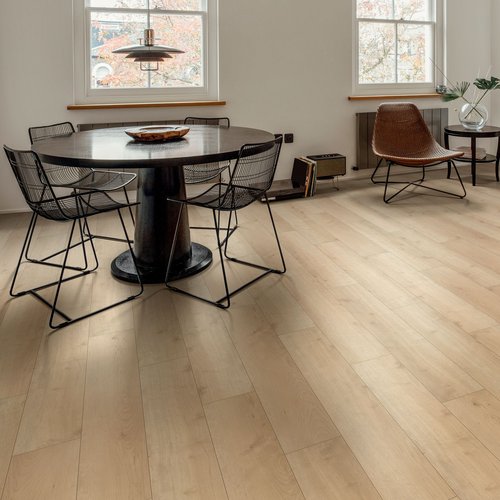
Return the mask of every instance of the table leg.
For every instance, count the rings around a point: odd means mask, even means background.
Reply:
[[[500,153],[500,135],[498,138],[497,148],[496,159],[495,168],[496,180],[498,183],[500,179],[499,177],[499,173]]]
[[[472,185],[475,186],[476,184],[476,139],[475,137],[471,137],[471,165]]]
[[[162,283],[165,279],[165,274],[180,206],[179,204],[167,202],[167,197],[176,198],[185,197],[185,187],[182,167],[139,168],[137,193],[139,204],[137,210],[134,244],[134,249],[143,283]],[[196,243],[191,243],[188,216],[187,210],[184,210],[179,229],[178,237],[171,274],[174,279],[190,276],[208,267],[212,260],[212,254],[209,249]],[[129,252],[124,252],[115,259],[112,264],[112,272],[114,276],[125,281],[137,282],[137,275]]]
[[[449,149],[449,137],[447,133],[445,131],[444,136],[445,149]],[[451,163],[449,160],[447,163],[447,178],[450,179],[451,175]]]

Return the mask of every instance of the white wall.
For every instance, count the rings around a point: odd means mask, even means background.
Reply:
[[[346,154],[348,169],[355,163],[355,112],[377,109],[377,101],[351,103],[346,98],[351,92],[352,66],[352,0],[312,0],[307,3],[297,0],[220,0],[220,97],[229,103],[225,108],[176,108],[124,110],[66,111],[66,105],[73,102],[72,59],[72,13],[70,0],[0,0],[0,142],[17,148],[30,147],[26,129],[30,126],[67,120],[77,123],[153,120],[182,118],[189,114],[213,115],[228,114],[233,124],[262,128],[274,132],[294,132],[296,143],[284,145],[277,177],[283,178],[289,175],[293,157],[298,155],[337,152]],[[492,36],[498,24],[489,21],[492,16],[499,20],[500,9],[493,0],[448,0],[447,18],[448,66],[451,79],[474,79],[479,69],[485,73],[495,57],[500,60],[500,54],[492,54]],[[24,205],[6,159],[0,152],[0,211],[23,209]],[[435,100],[417,102],[422,107],[438,107],[443,104]],[[449,121],[456,121],[452,110]]]
[[[500,78],[500,47],[497,40],[497,32],[500,19],[500,2],[492,0],[491,31],[492,38],[491,53],[492,75]],[[500,90],[493,92],[491,102],[492,122],[500,127]]]

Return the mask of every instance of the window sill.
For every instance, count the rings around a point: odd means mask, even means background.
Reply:
[[[408,99],[431,98],[441,98],[441,94],[435,93],[422,93],[418,94],[398,94],[376,95],[354,95],[348,96],[348,100],[352,101],[375,100],[398,99]]]
[[[106,109],[121,109],[144,108],[180,107],[207,106],[221,106],[226,105],[226,101],[183,101],[181,102],[160,102],[138,103],[114,103],[92,104],[76,104],[67,106],[67,110],[83,110]]]

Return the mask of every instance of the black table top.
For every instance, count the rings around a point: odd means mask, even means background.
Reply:
[[[44,162],[58,165],[75,166],[83,166],[99,168],[130,168],[176,166],[229,160],[236,158],[242,145],[250,143],[268,142],[274,139],[274,135],[262,130],[243,127],[232,127],[228,128],[203,125],[190,125],[190,133],[178,140],[156,143],[136,142],[124,132],[128,127],[89,130],[46,140],[35,143],[32,148]]]
[[[500,137],[500,127],[490,126],[485,126],[479,130],[472,130],[464,128],[462,125],[452,125],[444,128],[445,133],[456,136],[465,137]]]

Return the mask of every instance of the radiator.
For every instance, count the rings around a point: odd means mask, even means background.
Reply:
[[[162,121],[134,122],[101,123],[79,124],[77,126],[78,131],[85,131],[95,129],[109,128],[118,127],[132,127],[152,125],[167,124],[183,124],[183,120],[164,120]]]
[[[378,162],[378,158],[374,154],[371,146],[376,112],[365,113],[356,113],[356,170],[363,169],[375,168]],[[421,110],[422,115],[434,138],[442,145],[444,144],[444,129],[448,124],[448,108],[437,108]]]

